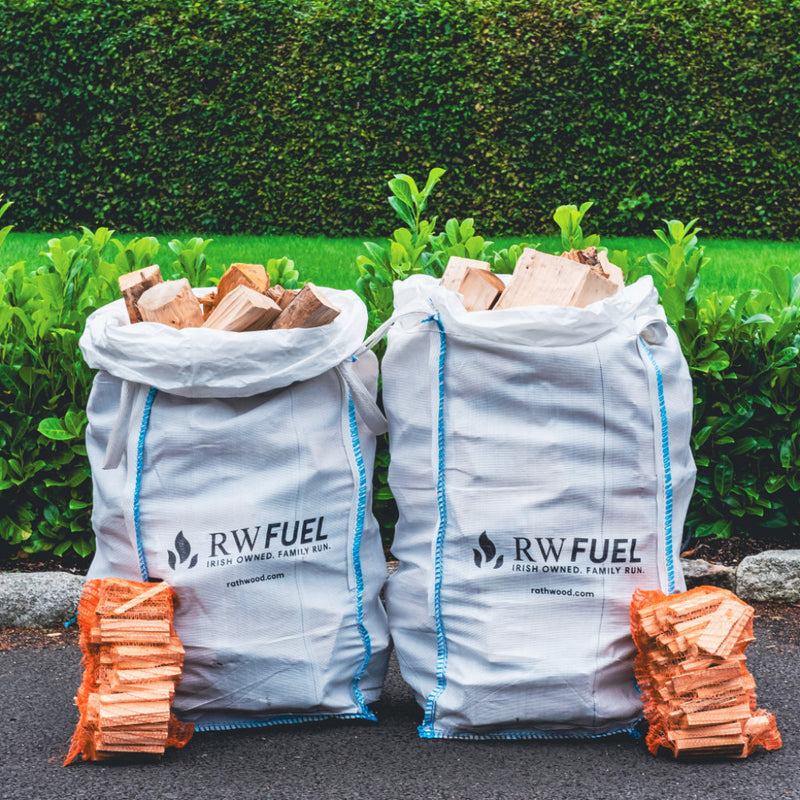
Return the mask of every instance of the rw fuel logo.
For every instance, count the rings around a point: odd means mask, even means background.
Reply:
[[[510,536],[502,536],[502,543],[505,547],[506,555],[500,554],[494,541],[483,531],[478,537],[476,545],[472,549],[475,568],[497,570],[504,566],[512,572],[527,573],[551,573],[613,576],[618,575],[642,575],[646,572],[637,536],[610,537],[574,536]]]
[[[169,549],[167,552],[169,568],[175,571],[178,565],[184,565],[187,560],[190,562],[185,567],[190,569],[195,567],[198,562],[198,554],[192,555],[192,549],[190,544],[184,535],[183,531],[179,531],[174,541],[175,551]]]
[[[496,547],[485,531],[480,534],[478,540],[479,548],[473,548],[474,562],[477,568],[490,567],[495,570],[499,568],[503,565],[504,557],[502,554],[498,556]]]

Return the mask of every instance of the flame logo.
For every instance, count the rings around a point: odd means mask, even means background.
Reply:
[[[473,548],[474,562],[477,567],[481,568],[485,562],[487,566],[495,559],[496,553],[496,547],[484,530],[479,537],[478,542],[481,549]],[[502,566],[504,559],[503,555],[499,555],[493,565],[493,569],[497,569]]]
[[[168,555],[168,562],[169,566],[172,570],[176,570],[177,563],[183,565],[191,555],[191,546],[181,530],[175,538],[175,549],[177,553],[170,550],[167,551]],[[196,553],[191,559],[187,568],[191,569],[196,566],[198,560],[198,556]]]

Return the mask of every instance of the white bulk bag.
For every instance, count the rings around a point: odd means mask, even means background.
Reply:
[[[376,434],[386,425],[376,405],[377,361],[370,353],[356,361],[351,356],[364,338],[367,310],[355,293],[323,290],[342,312],[331,324],[317,328],[238,333],[198,328],[178,330],[149,321],[130,326],[122,300],[91,314],[80,342],[87,363],[98,370],[88,404],[87,448],[94,482],[93,525],[98,545],[89,578],[164,579],[174,587],[178,600],[174,624],[186,651],[184,675],[174,702],[175,715],[203,730],[311,720],[333,716],[375,719],[368,705],[379,697],[388,654],[388,627],[379,594],[387,573],[378,528],[369,508]]]
[[[693,390],[677,338],[668,326],[649,276],[586,309],[544,306],[467,313],[458,297],[425,275],[395,283],[395,311],[382,367],[384,405],[389,423],[391,461],[389,481],[400,511],[392,550],[401,563],[385,589],[390,628],[403,674],[426,713],[419,730],[422,737],[486,737],[523,738],[602,735],[632,729],[643,711],[635,685],[628,608],[636,587],[674,592],[685,588],[679,560],[681,532],[696,473],[689,447]]]

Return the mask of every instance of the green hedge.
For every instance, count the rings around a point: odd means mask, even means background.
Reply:
[[[697,483],[687,522],[697,536],[789,535],[800,530],[800,405],[800,275],[774,266],[763,279],[769,290],[752,290],[737,298],[710,293],[699,303],[694,294],[706,260],[693,225],[673,221],[656,233],[664,246],[631,265],[623,252],[610,254],[626,271],[628,283],[644,270],[653,273],[667,317],[678,334],[694,382],[695,404],[692,445],[698,468]],[[92,487],[84,440],[87,401],[93,377],[78,351],[78,336],[89,313],[118,296],[117,275],[153,263],[159,244],[154,236],[122,243],[105,228],[50,240],[43,267],[29,267],[23,262],[0,268],[0,557],[20,552],[88,556],[94,548],[90,519]],[[358,289],[367,302],[373,326],[389,316],[392,281],[420,271],[438,275],[451,254],[492,258],[494,271],[510,272],[520,251],[517,245],[492,254],[470,220],[448,220],[438,235],[424,213],[441,171],[433,171],[422,189],[409,176],[397,175],[390,183],[394,209],[408,226],[395,229],[391,241],[367,244],[367,255],[360,255]],[[222,265],[207,263],[204,253],[208,240],[170,241],[175,257],[166,276],[187,277],[194,286],[209,285],[222,274]],[[388,451],[386,437],[381,438],[376,462],[374,509],[389,547],[397,511],[387,481]],[[562,232],[562,247],[579,249],[597,243],[597,235],[584,236],[580,223],[590,203],[558,209],[555,217]],[[267,261],[272,282],[286,285],[299,277],[287,258]],[[0,228],[0,245],[11,227]],[[0,201],[0,218],[9,209]]]
[[[717,236],[795,237],[800,217],[800,0],[519,0],[417,0],[125,0],[5,0],[0,9],[0,191],[15,202],[13,222],[23,229],[49,229],[102,222],[120,230],[375,234],[393,224],[380,188],[390,176],[386,164],[415,175],[437,165],[448,167],[448,194],[432,198],[440,216],[476,216],[486,231],[522,234],[551,227],[552,210],[567,196],[595,199],[594,217],[606,233],[649,231],[659,218],[700,217],[702,227]]]

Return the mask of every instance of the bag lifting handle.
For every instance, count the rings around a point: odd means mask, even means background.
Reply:
[[[353,368],[353,364],[355,360],[354,356],[352,361],[345,361],[334,368],[342,381],[347,386],[358,414],[370,430],[377,436],[387,432],[388,428],[388,423],[383,413],[362,381]]]

